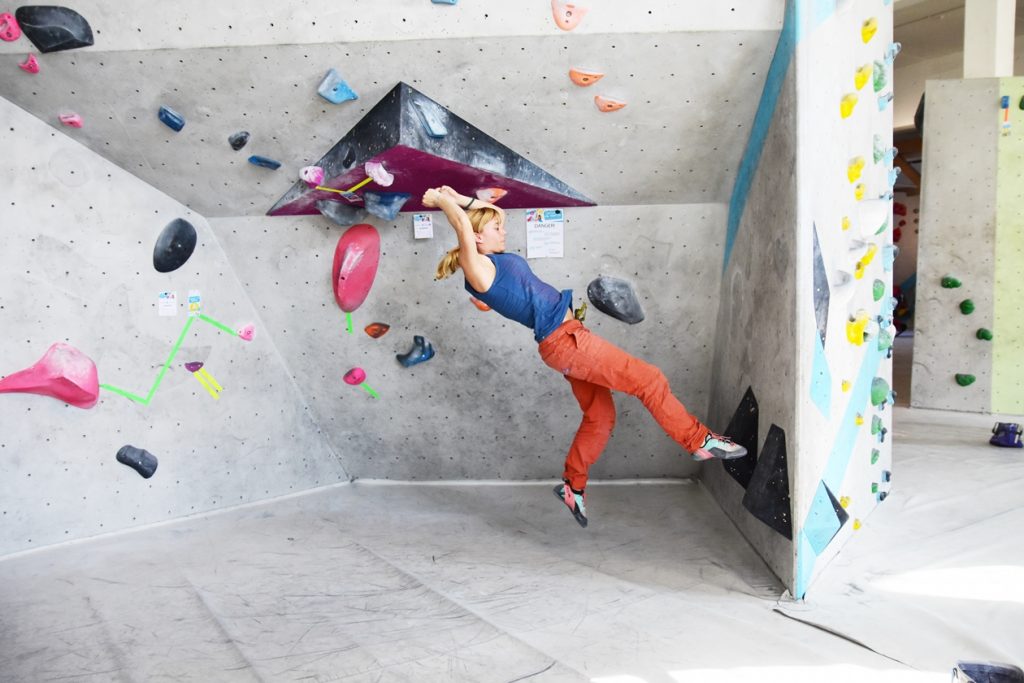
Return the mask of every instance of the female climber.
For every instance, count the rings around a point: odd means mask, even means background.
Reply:
[[[427,190],[422,199],[423,206],[442,209],[457,236],[458,246],[447,253],[437,266],[436,279],[444,279],[461,267],[467,292],[500,314],[533,329],[543,362],[566,377],[584,415],[568,453],[562,483],[555,488],[555,494],[567,506],[581,526],[586,527],[585,488],[590,466],[599,458],[611,434],[616,419],[611,390],[621,391],[637,397],[669,436],[699,460],[739,458],[746,454],[745,448],[713,432],[688,413],[682,403],[671,393],[666,376],[656,367],[634,357],[589,331],[572,313],[572,290],[559,291],[533,274],[526,260],[515,253],[505,253],[505,217],[503,209],[478,199],[464,196],[447,186]]]

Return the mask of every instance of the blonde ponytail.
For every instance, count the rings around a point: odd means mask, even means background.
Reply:
[[[447,253],[438,264],[435,276],[435,280],[440,280],[451,276],[459,267],[459,259],[460,247],[455,247],[447,252]]]

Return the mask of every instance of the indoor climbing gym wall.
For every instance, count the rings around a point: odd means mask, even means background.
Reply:
[[[1020,275],[1024,270],[1024,226],[1020,215],[1024,205],[1024,145],[1021,134],[1024,123],[1024,78],[929,81],[926,91],[928,130],[925,145],[919,245],[915,339],[911,398],[913,406],[974,412],[1024,414],[1024,321],[1018,309],[1024,289]]]
[[[47,51],[25,39],[0,45],[10,77],[0,80],[4,135],[16,150],[2,197],[24,224],[6,258],[25,268],[2,307],[6,364],[3,420],[17,420],[3,448],[18,455],[0,462],[8,499],[45,507],[44,513],[10,504],[2,522],[11,551],[354,479],[555,479],[580,417],[569,386],[540,361],[530,331],[475,306],[458,277],[435,282],[435,267],[455,241],[442,215],[419,205],[424,189],[444,183],[508,210],[508,249],[527,257],[539,276],[572,293],[591,330],[662,368],[676,391],[697,416],[708,415],[730,201],[758,107],[758,99],[775,52],[783,19],[782,0],[750,0],[742,6],[657,0],[634,6],[600,0],[575,13],[560,3],[478,5],[405,0],[381,12],[379,3],[312,1],[282,14],[277,3],[178,3],[173,7],[82,0],[73,4],[83,22],[71,43]],[[698,470],[633,398],[619,395],[617,428],[593,478],[687,477]],[[16,385],[53,342],[70,343],[86,375],[72,383],[50,377],[60,400],[29,395]],[[187,263],[162,273],[154,263],[154,249]],[[792,245],[779,243],[771,273],[784,272]],[[62,281],[62,309],[38,291]],[[731,410],[744,397],[745,386],[721,392]],[[65,524],[87,502],[96,512]],[[52,428],[52,443],[30,438]]]
[[[0,100],[0,142],[2,146],[4,247],[0,254],[4,283],[0,297],[1,358],[0,423],[0,555],[282,495],[349,479],[342,456],[330,448],[262,323],[259,309],[249,299],[204,218],[6,100]]]
[[[731,202],[719,318],[712,405],[713,419],[748,448],[748,456],[705,468],[704,480],[728,513],[798,599],[805,596],[810,582],[887,492],[892,457],[884,438],[891,428],[890,351],[892,340],[892,292],[891,191],[895,179],[891,152],[891,72],[897,48],[892,45],[892,9],[885,0],[840,3],[791,2]],[[773,343],[779,339],[797,339],[795,344]]]

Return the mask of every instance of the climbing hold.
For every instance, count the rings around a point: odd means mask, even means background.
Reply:
[[[344,382],[350,385],[357,386],[366,380],[366,372],[362,368],[356,367],[352,367],[343,377]]]
[[[570,31],[576,28],[588,11],[588,8],[569,3],[562,3],[557,0],[552,0],[551,5],[554,21],[559,28],[564,31]]]
[[[185,118],[174,110],[165,106],[161,106],[158,112],[158,116],[159,120],[170,128],[175,131],[181,131],[185,124]]]
[[[859,310],[856,315],[850,317],[846,326],[847,340],[853,344],[859,346],[863,344],[867,336],[866,328],[870,320],[869,314],[863,310]]]
[[[979,328],[976,333],[976,337],[980,340],[990,341],[993,339],[993,335],[991,331],[985,328]]]
[[[116,453],[116,461],[130,467],[145,479],[152,477],[158,466],[158,460],[153,454],[146,450],[129,445],[125,445]]]
[[[238,330],[238,335],[242,340],[247,341],[252,341],[254,337],[255,332],[255,328],[253,324],[247,324]]]
[[[845,119],[851,116],[858,101],[858,96],[853,93],[848,93],[842,97],[840,104],[840,110],[841,118]]]
[[[631,283],[626,280],[602,275],[589,283],[587,289],[587,295],[593,305],[599,310],[615,318],[630,324],[635,324],[644,320],[645,314]]]
[[[354,225],[360,222],[365,218],[366,212],[364,208],[351,206],[342,202],[330,200],[318,200],[315,204],[316,208],[321,214],[339,226],[346,227]]]
[[[861,529],[863,525],[860,519],[854,519],[852,527],[854,531],[856,531]]]
[[[839,501],[841,507],[845,509],[849,507],[851,500],[849,496],[842,496]]]
[[[870,462],[872,465],[877,464],[880,457],[880,451],[877,449],[872,449],[871,454]]]
[[[196,373],[204,367],[204,363],[197,361],[193,361],[184,363],[184,366],[187,371],[191,373]]]
[[[22,31],[14,15],[7,13],[2,13],[0,16],[0,39],[8,42],[12,42],[20,38]]]
[[[895,95],[891,92],[890,92],[878,97],[878,107],[879,111],[885,111],[888,107],[889,103],[893,101]]]
[[[896,167],[889,170],[888,175],[888,184],[891,189],[894,186],[899,176],[902,172],[902,168]]]
[[[886,86],[888,82],[885,63],[876,60],[873,64],[873,88],[875,93],[881,92]]]
[[[335,69],[331,68],[324,76],[318,88],[318,94],[333,104],[339,104],[346,101],[358,99],[358,95],[354,92]]]
[[[439,139],[446,137],[448,133],[448,129],[445,123],[449,113],[447,110],[440,107],[432,101],[424,99],[416,98],[413,103],[420,119],[422,125],[430,138]]]
[[[879,227],[873,235],[878,236],[885,232],[889,227],[889,222],[888,217]]]
[[[1017,423],[1007,423],[997,422],[992,431],[993,435],[988,442],[992,445],[1003,447],[1020,448],[1024,447],[1021,438],[1021,425]]]
[[[379,218],[390,221],[395,219],[405,203],[411,198],[412,194],[402,193],[385,193],[365,192],[363,195],[364,204],[366,211]]]
[[[855,89],[859,90],[863,88],[864,86],[872,76],[872,64],[866,64],[856,69],[854,79]]]
[[[64,125],[69,127],[82,128],[84,123],[82,117],[76,113],[65,113],[58,116],[60,122]]]
[[[456,5],[458,0],[430,0],[435,4]]]
[[[434,357],[435,351],[430,341],[420,335],[414,335],[413,346],[407,354],[396,354],[397,360],[405,367],[409,367],[429,360]]]
[[[98,400],[98,382],[96,366],[92,360],[74,347],[66,343],[58,342],[50,346],[42,358],[29,368],[11,374],[0,380],[0,393],[30,393],[49,396],[80,408],[92,408]]]
[[[859,179],[865,166],[865,161],[863,157],[858,156],[850,160],[848,164],[847,173],[848,180],[852,183]]]
[[[851,219],[847,216],[843,216],[841,224],[842,231],[846,231],[850,229],[852,225]]]
[[[841,389],[844,393],[849,391],[851,387],[851,383],[847,380],[843,380],[841,383]]]
[[[249,163],[274,170],[278,169],[281,165],[281,163],[275,160],[257,155],[253,155],[248,158]]]
[[[569,72],[569,76],[572,82],[579,86],[584,87],[592,85],[602,78],[604,74],[600,72],[592,71],[587,71],[575,68],[570,68]]]
[[[876,407],[883,406],[887,403],[894,403],[893,397],[888,383],[883,377],[875,377],[872,381],[870,397],[872,405]]]
[[[877,498],[878,502],[882,502],[887,498],[888,494],[888,493],[884,491],[877,493]]]
[[[863,22],[861,29],[861,36],[864,43],[868,43],[874,36],[877,32],[878,28],[878,21],[876,17],[871,17]]]
[[[948,289],[958,288],[962,286],[962,284],[960,280],[952,276],[947,275],[943,277],[940,282],[942,287]]]
[[[884,57],[884,61],[885,65],[892,65],[896,57],[902,50],[902,44],[899,42],[892,42],[886,50]],[[877,93],[878,88],[876,88]]]
[[[856,201],[860,201],[864,198],[866,190],[864,183],[858,183],[854,189],[854,196]]]
[[[883,255],[882,260],[883,270],[886,272],[891,272],[893,268],[895,260],[899,253],[899,247],[890,244],[883,247],[882,252]]]
[[[833,283],[833,287],[840,288],[846,285],[852,281],[853,277],[849,272],[842,270],[837,270],[835,280]]]
[[[30,53],[26,58],[25,62],[19,63],[19,68],[29,73],[34,74],[38,73],[40,69],[38,62],[35,56]]]
[[[586,317],[587,309],[587,303],[584,301],[582,301],[579,307],[574,310],[574,318],[580,322],[584,322]]]
[[[901,228],[898,227],[893,230],[893,240],[896,244],[901,240],[902,232]]]
[[[372,286],[376,274],[380,256],[380,236],[376,228],[369,224],[360,224],[351,227],[340,237],[336,247],[332,269],[332,281],[336,302],[341,309],[348,313],[355,311],[365,300]]]
[[[878,483],[874,482],[872,482],[871,487],[871,491],[873,494],[878,493],[879,488]]]
[[[856,414],[854,419],[855,425],[859,426],[863,425],[864,421],[864,419],[862,415],[858,413],[859,414]]]
[[[962,314],[967,315],[973,313],[975,309],[975,305],[971,299],[965,299],[959,304],[959,308]]]
[[[248,131],[241,131],[230,135],[228,139],[230,147],[235,151],[237,151],[243,148],[249,140],[250,135]]]
[[[854,276],[857,280],[863,278],[866,267],[872,262],[878,251],[878,246],[872,243],[868,247],[865,253],[857,262],[855,268]]]
[[[485,312],[491,310],[490,306],[485,303],[474,297],[470,297],[470,300],[478,310]]]
[[[884,155],[884,148],[881,136],[878,134],[873,135],[873,160],[876,164],[880,162]]]
[[[193,225],[185,219],[176,218],[165,226],[156,240],[153,253],[153,264],[156,271],[164,273],[171,272],[182,266],[192,254],[197,244],[197,234]]]
[[[956,373],[955,378],[956,382],[962,387],[966,387],[972,384],[976,381],[976,377],[972,374]]]
[[[626,106],[626,102],[597,95],[594,99],[594,101],[599,110],[603,112],[612,112],[620,109]]]
[[[885,292],[885,284],[882,280],[876,279],[873,283],[873,297],[876,302],[880,300],[884,296]]]
[[[508,191],[501,188],[492,187],[494,188],[484,188],[476,191],[476,198],[485,202],[494,204],[508,194]]]
[[[884,469],[881,473],[881,478],[882,482],[887,483],[891,482],[892,475],[890,471]]]
[[[313,166],[305,166],[300,169],[299,175],[300,179],[310,187],[315,187],[322,184],[325,177],[325,173],[323,167]]]
[[[887,329],[881,329],[879,332],[877,342],[877,350],[882,351],[887,351],[891,349],[894,341],[892,336]]]
[[[93,45],[93,36],[91,28],[83,16],[69,8],[58,6],[22,6],[17,9],[15,14],[18,22],[25,35],[42,53],[46,53]]]
[[[872,417],[871,435],[879,436],[880,441],[884,442],[884,438],[887,430],[883,425],[881,418],[876,415]]]
[[[368,177],[379,186],[387,187],[394,183],[394,175],[388,172],[383,163],[379,162],[369,161],[364,164],[364,170]]]
[[[389,324],[378,322],[372,322],[363,329],[367,334],[373,338],[379,338],[388,332],[390,328]]]

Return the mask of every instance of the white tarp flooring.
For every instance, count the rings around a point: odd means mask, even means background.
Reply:
[[[777,601],[781,586],[697,483],[591,486],[589,530],[580,529],[545,485],[389,485],[357,482],[282,500],[0,560],[0,680],[9,681],[595,681],[606,683],[754,681],[946,681],[957,657],[1024,658],[1024,562],[1019,486],[1024,472],[1023,454],[985,446],[988,418],[898,410],[895,492],[870,519],[801,605]],[[920,595],[922,570],[951,590],[949,596]],[[845,638],[785,616],[778,610],[843,634]]]

